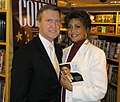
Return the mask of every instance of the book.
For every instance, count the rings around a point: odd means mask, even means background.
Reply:
[[[72,73],[71,71],[72,78],[73,76],[72,82],[84,81],[83,80],[83,79],[82,75],[76,72]]]
[[[115,51],[114,54],[113,58],[115,59],[119,59],[120,46],[120,43],[116,43],[116,45],[114,51]]]
[[[113,84],[117,85],[118,81],[118,65],[114,65],[110,64],[109,67],[108,75],[108,79],[109,83],[113,83]]]
[[[0,79],[0,102],[5,102],[5,82],[4,81]]]
[[[4,20],[0,20],[0,41],[5,42],[6,40],[6,34],[5,36],[6,32],[6,22]],[[3,15],[2,14],[2,16],[3,16]]]
[[[74,67],[75,69],[76,65],[74,66],[73,64],[69,63],[61,63],[60,65],[59,63],[60,69],[62,74],[67,75],[71,82],[76,82],[83,81],[83,77],[82,76],[77,70],[75,72]]]
[[[0,49],[0,73],[4,73],[5,71],[4,67],[5,61],[5,50],[4,49]]]

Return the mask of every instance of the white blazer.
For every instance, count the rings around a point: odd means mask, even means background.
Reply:
[[[101,99],[105,96],[107,89],[107,78],[106,63],[106,59],[104,51],[96,47],[89,42],[89,40],[85,40],[85,41],[79,49],[74,57],[71,62],[72,63],[77,63],[81,74],[83,78],[84,81],[71,83],[73,84],[73,92],[71,92],[67,90],[66,93],[66,101],[64,102],[100,102]],[[63,56],[62,60],[64,64],[67,60],[70,50],[73,45],[71,45],[63,50]]]

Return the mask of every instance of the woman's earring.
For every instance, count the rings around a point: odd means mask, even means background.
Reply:
[[[85,32],[85,38],[87,38],[87,34]]]

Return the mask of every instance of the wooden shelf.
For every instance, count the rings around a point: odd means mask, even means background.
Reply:
[[[5,9],[0,9],[0,13],[6,13],[8,11]]]
[[[117,85],[113,83],[109,82],[109,84],[117,88]]]
[[[119,63],[119,60],[117,59],[113,59],[107,58],[107,60],[109,60]]]
[[[95,22],[90,23],[94,25],[94,24],[97,25],[95,24],[100,25],[116,25],[116,23],[105,23]]]
[[[60,28],[60,31],[67,31],[67,29],[65,28]]]
[[[0,77],[6,77],[6,75],[4,74],[0,74]]]
[[[119,53],[119,63],[118,76],[118,83],[117,88],[118,86],[117,91],[117,102],[120,102],[120,51]]]
[[[11,0],[5,0],[5,3],[8,3],[6,4],[5,5],[7,9],[0,9],[0,11],[2,18],[6,23],[6,24],[5,30],[6,29],[5,33],[6,31],[5,42],[0,42],[0,47],[4,49],[5,49],[5,61],[4,66],[5,70],[5,74],[2,74],[1,72],[0,77],[3,78],[4,78],[4,84],[5,84],[4,88],[5,86],[4,90],[5,88],[4,102],[9,102],[9,95],[10,97],[9,92],[10,82],[9,78],[10,76],[9,73],[10,75],[9,64],[9,52],[10,54],[9,49],[10,49],[9,46],[10,42],[8,41],[11,39],[9,39],[11,31],[10,29],[11,29],[10,23],[11,25],[10,21],[11,23],[11,15],[10,17],[11,13],[11,10],[10,12],[11,8],[11,2],[10,4]],[[3,13],[3,17],[2,15]]]
[[[6,45],[6,42],[0,42],[0,45]]]
[[[94,35],[107,36],[116,37],[120,37],[120,34],[108,33],[95,32],[90,32],[90,34]]]

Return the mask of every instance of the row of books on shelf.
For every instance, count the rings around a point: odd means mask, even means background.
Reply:
[[[110,64],[108,66],[108,82],[115,86],[117,86],[118,82],[118,65],[114,65]]]
[[[6,38],[6,24],[5,20],[0,20],[0,41],[4,42]]]
[[[109,86],[108,90],[107,97],[105,102],[117,102],[117,92],[116,88]]]
[[[98,48],[102,48],[100,49],[104,50],[105,53],[107,58],[114,59],[118,59],[119,57],[120,46],[120,42],[116,43],[118,42],[112,42],[104,40],[98,39],[91,39],[91,43],[98,47]]]
[[[95,32],[94,33],[96,32],[107,33],[114,33],[115,31],[115,30],[114,26],[92,26],[91,28],[91,32]]]
[[[92,22],[103,23],[115,23],[116,21],[116,15],[114,14],[97,14],[95,15],[90,15],[91,20]]]
[[[0,0],[0,9],[7,9],[7,0]]]
[[[5,102],[5,84],[4,80],[0,79],[0,102]]]
[[[4,73],[5,71],[5,50],[4,49],[0,49],[0,73]]]
[[[103,100],[100,102],[117,102],[117,90],[118,76],[118,65],[112,64],[107,64],[108,69],[107,73],[108,71],[108,88],[107,93]]]
[[[120,15],[119,13],[118,19],[118,23],[120,23]]]
[[[117,29],[117,33],[120,34],[120,26],[118,26]]]

